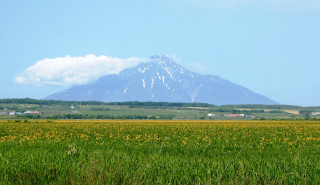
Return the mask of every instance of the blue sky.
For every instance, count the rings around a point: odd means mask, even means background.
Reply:
[[[188,69],[201,74],[209,74],[216,75],[246,87],[253,91],[266,96],[282,104],[309,106],[320,106],[319,94],[320,90],[320,1],[310,0],[196,0],[122,1],[21,1],[12,1],[0,0],[0,61],[1,67],[0,90],[0,98],[23,98],[27,97],[40,99],[54,93],[65,89],[75,84],[84,84],[95,80],[101,76],[112,73],[116,73],[125,68],[131,67],[153,55],[167,55],[180,64]]]

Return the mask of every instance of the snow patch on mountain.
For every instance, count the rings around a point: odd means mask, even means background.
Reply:
[[[151,85],[150,89],[153,88],[154,80],[157,78],[155,77],[151,77]]]
[[[144,73],[147,69],[148,71],[149,67],[144,67],[143,69],[139,68],[138,69],[139,72]]]
[[[165,86],[168,87],[168,84],[165,83],[165,78],[166,77],[162,76],[162,81]]]
[[[159,79],[160,81],[161,79],[161,78],[158,71],[156,71],[157,75]]]
[[[195,88],[190,94],[190,96],[192,100],[192,102],[194,102],[194,98],[195,98],[198,92],[202,86],[202,84],[200,84],[200,85],[195,87]]]
[[[127,91],[128,87],[126,87],[123,92],[122,94],[125,94]]]
[[[169,75],[171,79],[174,79],[173,76],[172,72],[170,68],[166,66],[165,68],[164,68]]]

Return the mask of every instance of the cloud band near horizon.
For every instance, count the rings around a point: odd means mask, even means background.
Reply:
[[[51,85],[65,86],[76,85],[81,85],[89,83],[95,81],[101,77],[110,74],[117,74],[124,69],[133,67],[137,65],[142,62],[146,62],[150,60],[146,58],[138,58],[134,57],[126,59],[121,59],[113,57],[101,55],[102,56],[97,56],[90,54],[83,57],[72,57],[69,55],[65,57],[59,57],[52,59],[47,58],[43,60],[37,62],[16,76],[14,80],[15,82],[20,84],[40,86]]]

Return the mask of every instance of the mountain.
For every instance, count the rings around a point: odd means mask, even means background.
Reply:
[[[137,67],[123,70],[118,74],[113,74],[104,76],[94,83],[89,85],[74,86],[64,91],[53,94],[45,98],[47,100],[85,101],[121,102],[124,101],[137,101],[144,102],[148,101],[159,102],[200,102],[218,105],[235,104],[278,104],[278,103],[264,96],[253,92],[246,88],[223,79],[218,76],[210,75],[202,75],[189,71],[167,57],[160,55],[149,57],[153,62],[143,63],[139,64]]]

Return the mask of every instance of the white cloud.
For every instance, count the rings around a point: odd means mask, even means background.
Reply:
[[[35,85],[39,86],[46,85],[57,85],[62,86],[77,85],[81,85],[89,83],[96,80],[100,77],[110,74],[117,74],[121,71],[126,68],[134,67],[140,63],[149,61],[149,59],[139,58],[134,57],[127,59],[122,59],[101,55],[102,56],[97,56],[90,54],[83,57],[72,57],[69,55],[65,57],[59,57],[52,59],[47,58],[43,60],[37,62],[32,66],[28,68],[17,76],[14,81],[21,84]]]
[[[205,65],[203,63],[197,62],[183,62],[183,60],[178,57],[179,56],[173,54],[173,55],[170,56],[171,59],[176,62],[192,71],[197,72],[201,74],[208,72],[210,70],[214,70],[216,67],[213,65],[209,66],[209,68]]]
[[[208,69],[206,66],[201,63],[197,62],[193,65],[193,68],[200,72],[206,72]]]
[[[175,62],[180,63],[178,64],[182,64],[182,60],[176,55],[172,54],[174,55],[169,56],[169,58],[170,58]]]

